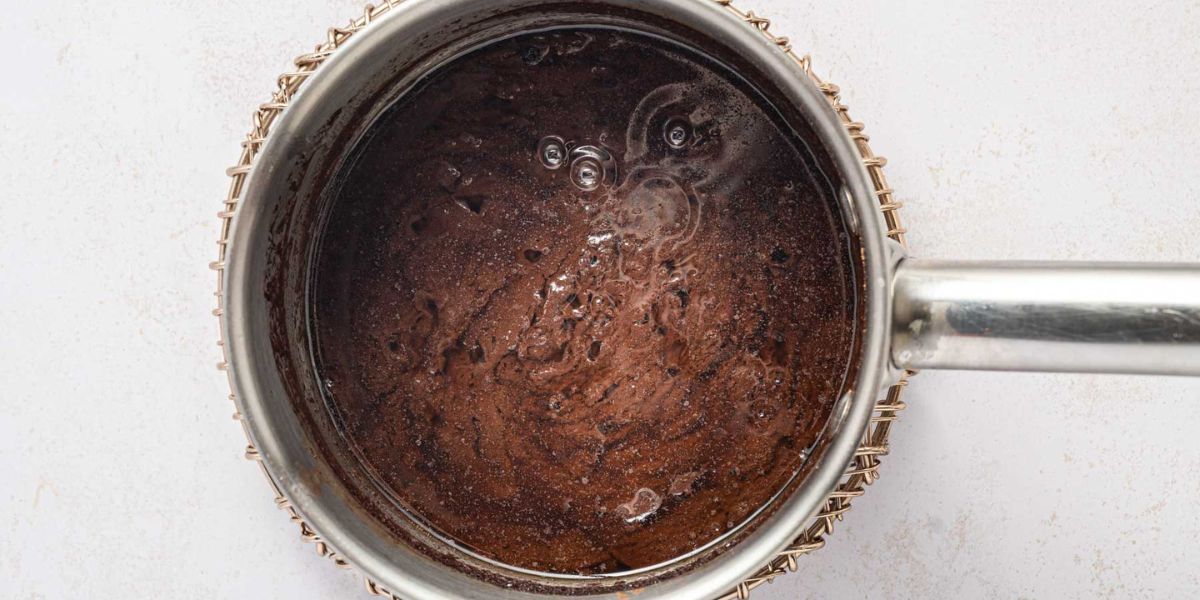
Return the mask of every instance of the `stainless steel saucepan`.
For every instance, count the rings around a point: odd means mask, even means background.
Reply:
[[[403,598],[535,599],[568,595],[593,599],[708,598],[731,590],[793,540],[842,477],[865,430],[879,392],[909,370],[941,368],[1200,375],[1200,265],[945,262],[916,259],[886,235],[876,191],[845,125],[782,42],[765,37],[759,23],[731,12],[728,0],[414,0],[368,11],[372,21],[349,39],[335,29],[326,49],[298,60],[298,72],[285,77],[277,106],[266,105],[255,126],[271,135],[246,142],[253,164],[235,168],[236,188],[226,214],[219,293],[226,358],[237,407],[259,458],[286,503],[305,521],[305,532],[361,570],[381,588]],[[372,120],[423,74],[469,49],[522,32],[578,25],[613,26],[650,33],[704,49],[795,106],[808,119],[812,137],[838,181],[846,217],[862,249],[862,327],[855,379],[839,402],[796,487],[763,522],[731,542],[637,574],[583,578],[519,572],[471,559],[435,559],[412,543],[439,544],[418,531],[398,532],[378,524],[335,476],[298,405],[321,401],[309,351],[305,296],[307,265],[322,184]]]

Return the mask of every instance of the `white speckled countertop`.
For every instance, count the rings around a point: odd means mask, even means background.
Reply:
[[[362,598],[360,580],[317,557],[273,504],[261,475],[241,458],[243,443],[218,372],[211,272],[225,168],[233,161],[253,109],[289,61],[360,9],[356,0],[129,1],[5,4],[0,24],[8,58],[0,99],[0,572],[1,598]],[[925,257],[1199,261],[1200,211],[1200,2],[868,2],[844,3],[758,0],[748,3],[814,56],[818,72],[840,85],[855,118],[864,121],[902,199],[915,253]],[[782,578],[754,598],[909,597],[1180,597],[1200,592],[1200,379],[925,372],[914,380],[879,481],[857,505],[823,551],[800,562],[802,574]]]

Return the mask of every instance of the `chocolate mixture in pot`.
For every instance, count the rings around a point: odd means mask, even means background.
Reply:
[[[854,283],[846,238],[830,185],[777,111],[730,70],[682,47],[632,33],[600,29],[573,29],[514,38],[467,54],[440,69],[385,113],[339,176],[315,268],[313,320],[320,373],[343,436],[398,503],[442,535],[488,558],[533,570],[575,574],[612,573],[661,563],[710,543],[741,525],[785,487],[801,466],[843,387],[855,332]]]

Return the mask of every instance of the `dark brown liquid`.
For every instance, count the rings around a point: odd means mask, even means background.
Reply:
[[[768,103],[727,69],[689,50],[632,33],[592,29],[522,36],[473,52],[443,67],[386,113],[341,173],[316,265],[313,312],[319,368],[344,437],[403,508],[444,536],[487,557],[519,567],[559,573],[610,573],[662,563],[708,544],[743,524],[788,484],[824,425],[847,372],[856,323],[848,243],[829,186],[807,151]]]

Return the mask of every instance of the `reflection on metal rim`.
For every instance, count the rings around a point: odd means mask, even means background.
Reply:
[[[871,152],[861,123],[852,122],[838,99],[838,89],[812,76],[810,61],[794,54],[788,40],[771,34],[768,20],[733,7],[728,0],[680,0],[676,1],[608,0],[599,3],[654,13],[728,40],[728,45],[763,67],[764,72],[778,77],[812,121],[846,181],[853,214],[861,230],[867,277],[867,322],[859,376],[844,404],[844,417],[820,467],[769,522],[732,551],[693,571],[652,583],[639,590],[639,599],[666,596],[745,598],[752,589],[797,566],[796,557],[821,547],[825,536],[877,474],[879,456],[886,453],[890,424],[903,407],[900,397],[903,381],[889,390],[885,399],[876,403],[877,390],[893,375],[885,357],[890,315],[886,290],[904,233],[895,214],[899,206],[881,171],[886,161]],[[352,563],[365,572],[369,592],[394,597],[465,597],[538,598],[547,595],[500,589],[461,574],[448,578],[445,569],[386,547],[353,527],[354,513],[338,510],[328,498],[318,497],[297,469],[311,459],[294,425],[269,408],[278,398],[263,372],[272,368],[269,358],[255,354],[253,321],[261,308],[261,293],[250,274],[260,267],[251,254],[261,240],[262,221],[255,195],[267,186],[268,174],[251,180],[254,163],[272,164],[285,145],[278,138],[299,135],[307,110],[288,108],[303,103],[308,109],[318,105],[325,93],[355,77],[355,59],[380,48],[423,23],[470,13],[474,0],[413,0],[372,7],[347,27],[331,29],[325,44],[296,60],[296,70],[280,77],[274,98],[259,109],[237,165],[226,172],[233,179],[223,211],[218,260],[210,265],[220,273],[217,293],[226,361],[218,366],[228,371],[238,418],[251,441],[246,457],[261,463],[281,507],[300,525],[302,536],[342,567]],[[620,592],[587,595],[592,598],[621,598],[629,595]],[[534,6],[550,0],[517,0],[509,5]],[[337,56],[336,69],[317,70]]]

